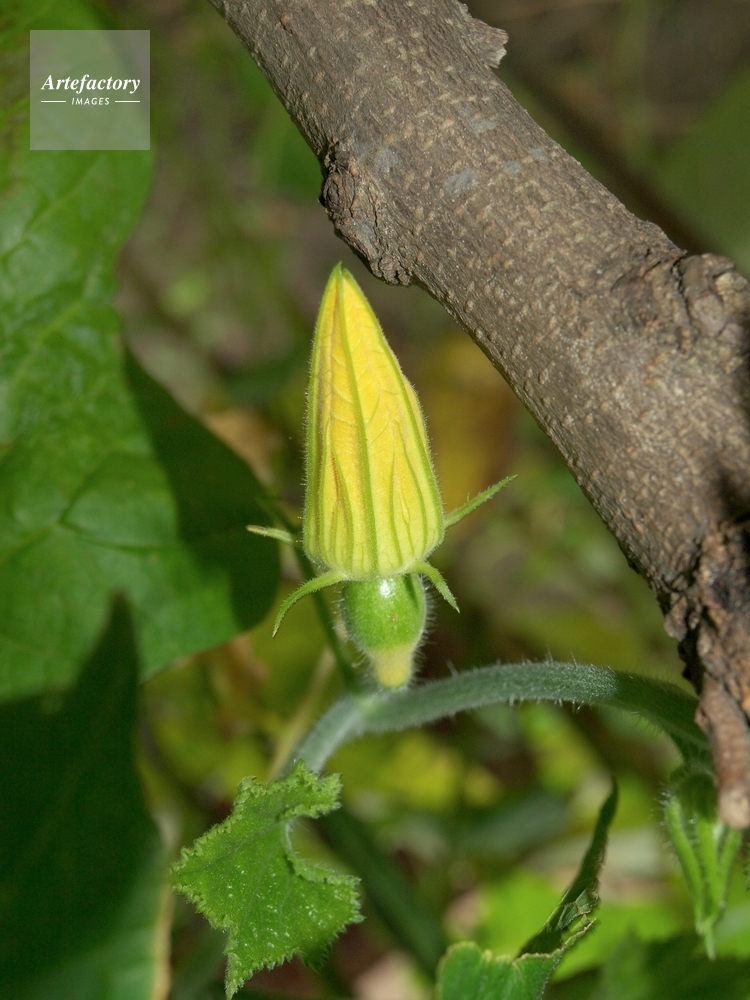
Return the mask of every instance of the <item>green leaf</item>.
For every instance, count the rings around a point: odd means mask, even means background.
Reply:
[[[489,951],[482,952],[478,946],[471,942],[462,942],[449,948],[440,966],[438,984],[436,996],[437,1000],[537,1000],[542,994],[553,969],[551,956],[526,955],[514,960],[510,958],[493,956]]]
[[[598,879],[604,857],[608,829],[613,819],[617,803],[617,791],[614,787],[612,792],[602,807],[591,842],[576,877],[540,933],[527,943],[515,959],[494,955],[488,951],[482,952],[476,944],[467,942],[452,946],[441,961],[438,975],[437,1000],[540,1000],[552,974],[568,950],[592,928],[593,922],[589,917],[598,904]]]
[[[346,924],[360,919],[355,878],[307,863],[293,851],[290,840],[290,823],[299,816],[315,817],[332,811],[338,804],[340,785],[337,775],[321,779],[300,763],[289,777],[263,787],[250,778],[242,782],[231,817],[205,834],[184,852],[173,870],[176,888],[187,896],[215,927],[229,931],[226,994],[231,997],[246,978],[263,966],[272,967],[297,954],[307,961],[319,961],[329,945]]]
[[[126,367],[129,387],[151,446],[155,472],[153,479],[163,490],[160,503],[153,493],[136,511],[134,534],[146,542],[138,563],[123,560],[120,580],[114,574],[116,562],[111,553],[107,555],[105,570],[113,574],[115,586],[132,592],[137,611],[136,619],[147,673],[180,655],[219,644],[260,621],[272,603],[278,580],[278,545],[246,531],[250,518],[266,519],[267,498],[249,466],[187,413],[128,356]],[[119,475],[117,484],[105,483],[110,495],[96,498],[99,512],[106,513],[114,484],[121,491],[128,483],[125,475]],[[122,507],[106,521],[110,537],[124,522]],[[165,521],[155,523],[161,514]]]
[[[548,954],[567,947],[593,925],[586,919],[598,905],[598,878],[604,859],[609,828],[616,812],[618,796],[616,785],[601,808],[591,842],[576,877],[542,930],[521,949],[521,954]]]
[[[79,684],[58,701],[39,697],[0,707],[0,802],[0,995],[18,1000],[150,1000],[160,975],[159,958],[166,926],[160,930],[167,862],[159,836],[147,814],[133,760],[137,669],[132,627],[125,607],[119,602],[106,632],[81,676]]]
[[[149,673],[176,657],[217,645],[260,620],[272,600],[278,576],[278,555],[274,543],[248,534],[246,524],[265,521],[261,488],[247,465],[177,406],[123,351],[118,337],[119,319],[110,304],[115,260],[141,209],[150,185],[150,157],[142,152],[29,151],[27,94],[2,121],[0,166],[0,698],[17,697],[71,682],[105,623],[111,595],[118,590],[129,596],[143,671]],[[17,77],[19,52],[27,53],[28,33],[18,31],[0,37],[0,86],[10,86]],[[78,7],[66,2],[55,8],[55,18]],[[56,27],[50,14],[35,27]]]

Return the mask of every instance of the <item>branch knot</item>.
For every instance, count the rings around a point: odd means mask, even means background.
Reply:
[[[382,277],[387,283],[409,285],[411,276],[405,264],[386,249],[390,241],[381,237],[375,198],[369,183],[361,178],[356,160],[352,155],[342,151],[336,151],[326,157],[324,164],[328,171],[321,194],[321,201],[338,233],[366,263],[376,277]]]

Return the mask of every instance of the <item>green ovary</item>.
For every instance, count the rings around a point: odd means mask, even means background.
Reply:
[[[424,589],[421,579],[417,574],[405,574],[393,577],[347,583],[343,588],[342,601],[343,618],[349,635],[359,650],[369,658],[377,680],[385,687],[394,688],[406,684],[412,675],[414,654],[423,634],[426,618],[426,605]]]

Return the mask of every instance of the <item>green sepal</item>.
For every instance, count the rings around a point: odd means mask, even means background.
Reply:
[[[274,625],[273,634],[275,636],[285,615],[294,604],[303,597],[325,588],[342,582],[346,578],[340,571],[330,571],[305,582],[284,601],[279,611]]]
[[[440,594],[455,611],[460,613],[456,600],[439,570],[426,561],[418,561],[410,567],[410,572],[415,572],[427,577]]]
[[[296,536],[287,530],[255,525],[248,525],[247,530],[254,534],[261,536],[270,538],[289,545],[293,547],[301,547],[302,542],[301,537]]]
[[[445,516],[444,521],[444,525],[446,529],[454,525],[460,521],[494,496],[497,492],[516,478],[516,476],[510,476],[500,481],[482,492],[461,506]]]

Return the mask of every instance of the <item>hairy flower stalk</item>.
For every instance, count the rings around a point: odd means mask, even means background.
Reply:
[[[350,639],[367,658],[378,681],[386,687],[401,687],[412,675],[414,655],[425,631],[426,603],[421,576],[425,576],[457,611],[457,605],[440,572],[426,560],[443,539],[444,531],[493,495],[509,480],[498,483],[450,515],[444,515],[423,416],[417,397],[401,370],[361,289],[342,265],[336,265],[328,282],[316,322],[308,396],[306,458],[307,483],[302,538],[305,551],[321,572],[284,601],[277,618],[276,630],[287,610],[302,596],[333,584],[342,584],[342,616]],[[294,544],[297,540],[287,532],[252,526],[252,531]]]

